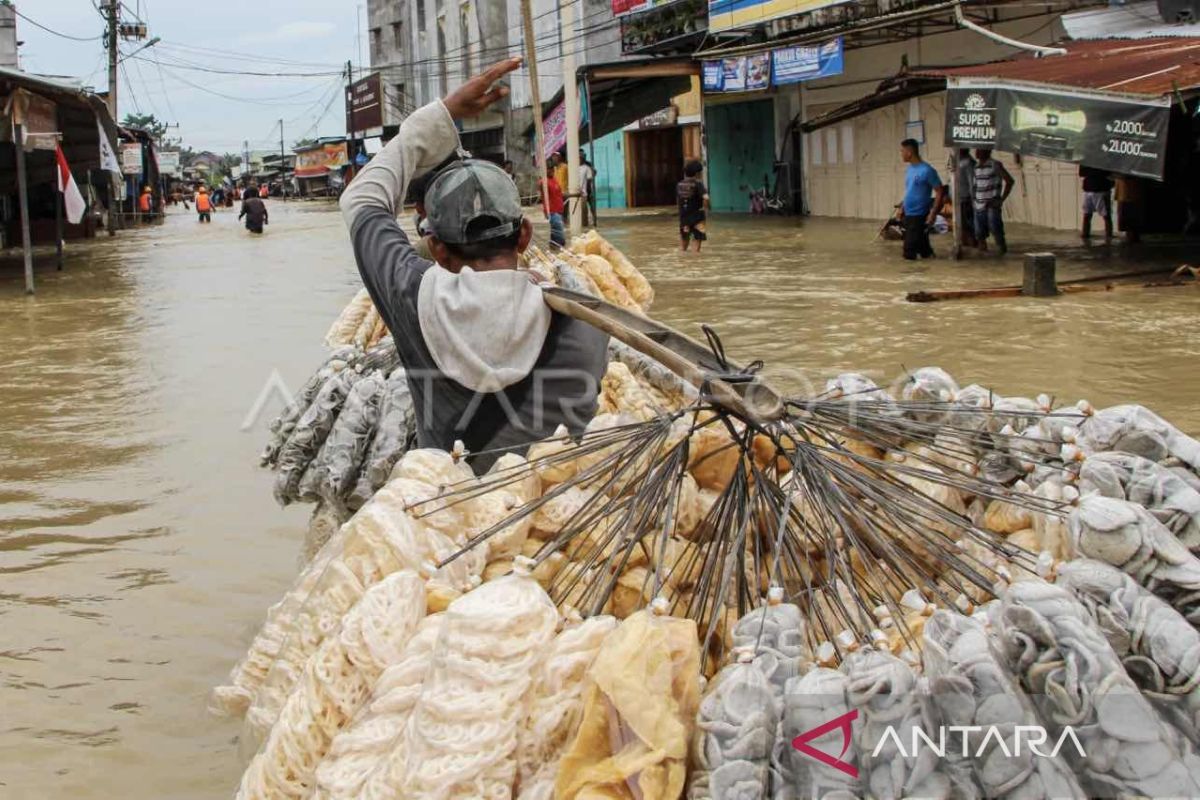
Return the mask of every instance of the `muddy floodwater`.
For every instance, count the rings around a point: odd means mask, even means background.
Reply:
[[[270,477],[255,466],[267,424],[282,402],[279,386],[297,387],[319,361],[323,332],[358,285],[344,229],[331,205],[273,203],[267,235],[253,239],[224,211],[207,227],[180,211],[162,226],[72,246],[66,271],[39,269],[37,298],[25,298],[15,261],[0,267],[0,769],[2,798],[211,798],[231,795],[241,770],[235,743],[239,725],[205,715],[206,692],[225,677],[264,615],[294,575],[308,508],[279,509],[271,498]],[[656,316],[695,332],[698,322],[714,323],[732,357],[762,358],[788,388],[800,391],[839,371],[858,369],[886,383],[907,368],[941,364],[964,383],[982,382],[1005,394],[1049,392],[1065,401],[1143,402],[1192,433],[1200,430],[1197,317],[1200,289],[1088,293],[1047,300],[1011,299],[911,305],[902,296],[912,289],[1000,285],[1020,281],[1020,259],[905,264],[896,243],[874,243],[875,223],[718,217],[704,254],[679,254],[670,215],[632,213],[602,216],[601,230],[643,268],[657,288]],[[1115,248],[1083,249],[1066,234],[1037,234],[1018,227],[1010,235],[1015,251],[1050,248],[1060,253],[1065,277],[1142,268]],[[1155,263],[1178,262],[1178,251],[1154,255]]]

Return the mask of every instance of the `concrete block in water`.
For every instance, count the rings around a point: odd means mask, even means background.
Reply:
[[[1022,294],[1026,296],[1042,297],[1058,295],[1056,280],[1056,259],[1053,253],[1028,253],[1025,257]]]

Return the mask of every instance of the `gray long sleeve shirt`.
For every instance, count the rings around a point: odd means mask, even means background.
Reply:
[[[585,324],[555,313],[532,373],[498,393],[478,393],[440,373],[420,328],[417,309],[420,280],[434,264],[418,255],[396,219],[410,181],[440,164],[459,148],[459,137],[450,114],[439,100],[409,115],[395,138],[356,177],[339,200],[348,227],[360,275],[394,340],[405,368],[415,404],[418,446],[449,450],[460,439],[470,452],[482,454],[471,462],[477,473],[487,469],[503,451],[523,452],[531,442],[550,435],[562,424],[577,435],[595,413],[600,380],[606,369],[607,336]]]

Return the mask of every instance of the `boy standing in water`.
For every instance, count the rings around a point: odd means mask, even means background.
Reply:
[[[680,225],[681,250],[687,251],[691,238],[696,242],[696,252],[700,252],[703,243],[706,239],[706,209],[709,202],[708,190],[699,177],[704,167],[698,160],[689,160],[684,166],[684,178],[677,185],[677,197]]]

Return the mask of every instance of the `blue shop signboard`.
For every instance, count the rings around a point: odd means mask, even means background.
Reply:
[[[703,62],[702,87],[704,92],[740,92],[764,90],[773,85],[778,86],[842,74],[844,66],[842,37],[814,46],[782,48],[745,56],[738,56]]]

